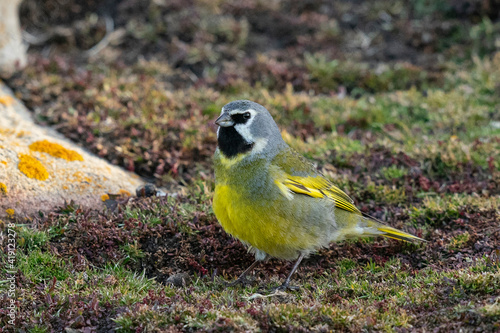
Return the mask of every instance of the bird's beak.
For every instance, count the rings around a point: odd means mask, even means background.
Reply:
[[[229,114],[225,113],[223,113],[214,123],[221,127],[229,127],[234,125],[234,122]]]

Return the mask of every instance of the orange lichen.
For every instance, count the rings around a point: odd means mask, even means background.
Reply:
[[[71,182],[75,182],[88,183],[88,184],[92,182],[92,179],[84,175],[85,174],[80,171],[76,171],[72,176],[74,178],[69,178],[67,179]]]
[[[0,96],[0,104],[2,104],[6,106],[9,106],[13,104],[14,100],[11,96],[7,95],[3,95],[5,96]]]
[[[101,196],[101,199],[103,202],[110,199],[108,194],[105,194]]]
[[[17,138],[21,138],[27,135],[28,134],[29,134],[31,133],[23,130],[22,130],[18,132],[17,131],[16,136]]]
[[[75,151],[65,148],[59,144],[50,142],[46,140],[38,141],[31,144],[29,147],[32,150],[46,153],[54,157],[61,158],[70,161],[83,161],[83,157]]]
[[[131,193],[129,191],[122,189],[120,189],[119,192],[120,195],[125,196],[131,196]]]
[[[0,128],[0,135],[6,136],[10,136],[15,134],[16,132],[15,130],[6,128]]]
[[[0,183],[0,195],[7,195],[8,191],[6,185],[4,183]]]
[[[6,213],[11,217],[15,214],[15,210],[11,208],[7,209],[6,208]]]
[[[7,162],[5,161],[0,161],[1,164],[7,165]]]
[[[19,156],[20,162],[19,160],[18,169],[29,178],[34,178],[40,180],[45,180],[49,178],[49,174],[43,164],[35,158],[29,155],[21,154]]]
[[[65,190],[69,189],[68,188],[68,186],[64,185],[62,188]]]

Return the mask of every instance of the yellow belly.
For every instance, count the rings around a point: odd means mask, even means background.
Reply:
[[[285,259],[295,259],[301,251],[309,251],[325,244],[319,244],[322,231],[313,226],[305,225],[306,221],[300,221],[294,218],[290,211],[293,207],[293,203],[284,197],[279,199],[275,202],[262,202],[257,197],[253,203],[243,196],[241,192],[228,185],[217,185],[215,189],[213,207],[215,214],[225,231],[247,244],[274,257]]]

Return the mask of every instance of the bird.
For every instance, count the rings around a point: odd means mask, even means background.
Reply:
[[[311,163],[285,143],[278,127],[269,111],[263,105],[247,100],[236,100],[225,105],[215,123],[218,127],[217,132],[217,146],[214,155],[215,186],[213,200],[213,210],[217,219],[225,231],[242,242],[255,257],[255,261],[230,285],[246,282],[246,276],[259,262],[274,258],[296,262],[285,280],[276,290],[297,289],[290,285],[291,278],[303,259],[312,253],[334,242],[340,242],[346,239],[375,236],[381,236],[406,241],[426,241],[418,237],[384,224],[377,220],[362,213],[347,194],[322,175]]]

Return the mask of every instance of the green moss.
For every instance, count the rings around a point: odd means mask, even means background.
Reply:
[[[468,292],[475,293],[485,294],[486,295],[494,293],[500,289],[500,271],[492,272],[469,273],[460,275],[458,280],[458,284]],[[500,266],[497,265],[497,268],[500,268]]]
[[[466,246],[470,239],[470,233],[466,232],[456,236],[451,239],[447,247],[451,250],[458,250],[463,248]]]
[[[18,253],[17,262],[18,260],[18,266],[23,275],[25,275],[28,279],[34,283],[42,283],[51,281],[54,277],[58,282],[66,279],[71,275],[70,270],[70,262],[67,261],[47,252],[43,252],[39,249],[36,249],[26,254],[22,254]]]
[[[378,202],[384,202],[392,204],[404,203],[407,202],[407,197],[404,188],[400,188],[396,186],[381,185],[377,185],[373,182],[369,182],[364,189],[365,195],[369,197]]]
[[[460,194],[446,195],[442,197],[425,194],[423,201],[421,206],[410,209],[409,213],[411,218],[415,221],[421,219],[426,223],[430,225],[438,225],[442,223],[449,223],[455,219],[460,218],[460,210],[473,209],[480,211],[494,209],[500,202],[500,198],[496,197],[491,197],[487,199],[477,197],[473,195],[462,195]]]
[[[25,227],[21,227],[18,231],[18,245],[22,248],[28,253],[37,249],[45,249],[46,245],[50,238],[47,232],[45,231],[33,230],[35,229]]]
[[[160,288],[153,279],[146,277],[144,272],[140,273],[132,271],[119,264],[109,264],[101,270],[98,269],[93,271],[91,277],[95,278],[97,284],[101,302],[118,301],[118,304],[125,305],[129,305],[137,303],[144,299],[152,288]],[[88,288],[87,292],[91,293],[93,291]],[[121,296],[118,300],[116,297],[117,294]]]
[[[144,258],[145,254],[141,249],[139,243],[138,245],[137,241],[132,244],[125,244],[121,246],[122,251],[124,251],[126,255],[126,260],[131,260],[135,262],[139,261],[140,259]]]
[[[389,180],[391,180],[401,178],[408,174],[408,170],[394,165],[389,167],[381,169],[380,174],[381,172],[382,176]]]
[[[49,329],[46,327],[36,325],[36,326],[28,330],[29,333],[45,333],[49,332]]]
[[[318,53],[315,54],[305,53],[304,59],[306,67],[313,80],[317,82],[320,88],[326,91],[336,90],[341,86],[345,87],[354,94],[361,94],[365,91],[374,92],[401,90],[409,89],[413,86],[418,86],[426,89],[429,84],[426,72],[418,67],[407,64],[397,64],[393,66],[380,66],[374,69],[365,63],[355,62],[350,60],[342,61],[337,59],[329,60],[324,54]]]

